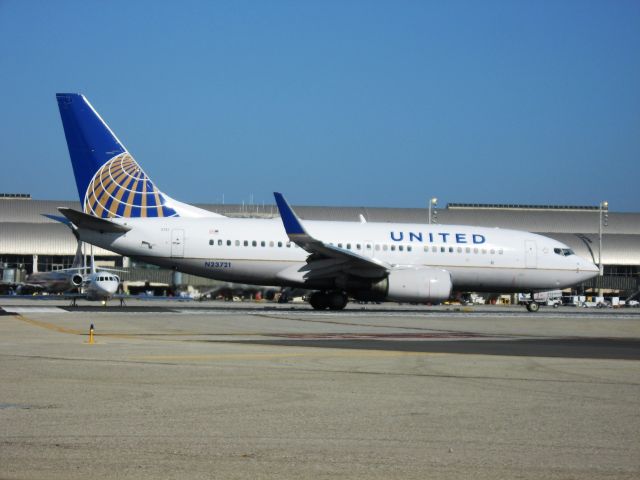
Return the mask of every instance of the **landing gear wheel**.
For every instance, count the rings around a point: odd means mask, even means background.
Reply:
[[[346,306],[348,302],[348,296],[342,292],[335,291],[327,294],[328,302],[328,308],[331,310],[343,310]]]
[[[309,304],[316,310],[325,310],[327,309],[335,311],[344,309],[348,302],[348,296],[344,293],[340,291],[336,291],[326,292],[318,291],[311,294],[309,298]]]
[[[326,310],[329,306],[329,301],[328,296],[326,293],[318,291],[311,294],[309,298],[309,303],[314,310]]]
[[[530,312],[534,312],[532,313],[538,312],[539,308],[540,308],[539,304],[536,302],[531,302],[527,304],[527,310]]]

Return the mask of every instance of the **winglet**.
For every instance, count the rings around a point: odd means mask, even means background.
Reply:
[[[282,219],[285,230],[288,236],[295,235],[307,235],[307,234],[299,219],[282,194],[278,192],[274,192],[274,195],[279,212]]]
[[[355,270],[358,270],[361,276],[366,270],[370,276],[379,278],[382,276],[387,275],[391,267],[388,263],[375,258],[366,257],[352,251],[335,246],[331,244],[326,244],[322,241],[313,237],[306,231],[301,222],[282,194],[274,191],[274,195],[285,230],[289,239],[301,248],[312,255],[306,259],[308,263],[312,258],[314,262],[320,258],[327,258],[339,260],[338,265],[344,266],[345,262],[351,262]]]

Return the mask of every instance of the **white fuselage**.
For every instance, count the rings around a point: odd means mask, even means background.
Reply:
[[[81,288],[82,292],[88,300],[101,301],[109,300],[117,291],[119,284],[119,277],[110,273],[97,271],[84,276]]]
[[[512,292],[556,289],[576,284],[594,276],[598,269],[592,263],[573,254],[557,253],[569,251],[567,246],[547,237],[531,233],[504,229],[449,225],[338,222],[333,221],[305,221],[304,225],[310,235],[322,241],[366,257],[374,257],[394,266],[419,266],[441,268],[450,272],[454,291],[495,291]],[[206,218],[119,218],[111,221],[132,228],[126,233],[103,233],[81,228],[79,232],[83,240],[118,253],[150,263],[213,279],[261,285],[307,286],[300,271],[309,254],[288,239],[280,219],[239,219],[222,217]]]

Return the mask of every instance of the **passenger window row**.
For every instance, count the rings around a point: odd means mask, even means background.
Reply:
[[[269,241],[270,242],[251,240],[253,241],[245,240],[234,240],[236,241],[217,239],[219,240],[209,239],[209,245],[214,246],[214,245],[221,246],[234,246],[238,247],[242,246],[247,247],[251,246],[252,247],[272,247],[283,248],[281,247],[289,248],[293,247],[296,248],[300,248],[292,242],[287,242],[277,241],[279,242]]]
[[[349,250],[355,249],[357,251],[363,251],[361,250],[370,251],[374,248],[376,252],[381,250],[386,251],[390,250],[393,251],[403,251],[412,252],[412,246],[396,245],[383,245],[377,244],[373,247],[372,244],[363,244],[355,243],[357,244],[345,243],[347,244],[339,243],[335,244],[330,242],[330,245],[335,246],[339,248],[345,248]]]
[[[412,252],[414,248],[410,245],[366,244],[354,243],[329,243],[329,245],[348,250],[365,251],[386,251]],[[236,241],[218,239],[217,242],[211,238],[208,245],[226,246],[263,247],[292,248],[290,247],[299,248],[297,245],[291,242],[273,241],[262,241],[234,240]],[[497,252],[500,256],[504,253],[502,249],[497,250],[493,249],[464,247],[442,246],[430,246],[426,245],[424,248],[424,253],[445,253],[488,254],[495,255]]]
[[[468,247],[464,247],[464,248],[460,246],[456,247],[451,246],[447,247],[443,246],[431,246],[431,252],[434,253],[447,253],[485,254],[489,253],[490,254],[495,255],[497,251],[498,255],[503,255],[504,251],[503,249],[490,249],[474,247],[475,248]],[[425,252],[429,252],[430,247],[425,245],[424,250]]]

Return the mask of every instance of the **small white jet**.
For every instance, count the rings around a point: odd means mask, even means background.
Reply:
[[[104,304],[116,294],[120,283],[119,277],[109,269],[96,269],[93,254],[90,255],[90,266],[86,265],[82,249],[82,242],[79,241],[74,261],[71,268],[45,272],[35,272],[30,275],[23,287],[49,293],[62,294],[63,298],[71,300],[74,306],[79,298],[93,301],[99,301]]]
[[[58,94],[57,98],[83,212],[61,207],[60,212],[74,224],[81,240],[138,260],[209,278],[240,283],[296,287],[314,290],[309,302],[314,309],[344,309],[350,297],[359,300],[434,303],[449,299],[453,291],[532,292],[559,289],[579,283],[598,275],[598,268],[591,262],[575,255],[569,247],[553,239],[523,231],[455,225],[404,224],[355,222],[301,221],[280,193],[274,193],[281,219],[245,219],[229,218],[176,201],[158,189],[86,99],[81,94]],[[528,304],[529,311],[536,311],[539,305],[533,301]]]
[[[114,273],[104,269],[96,270],[93,255],[91,255],[91,264],[89,272],[82,275],[82,281],[80,285],[80,294],[76,296],[70,297],[75,307],[77,299],[84,299],[92,301],[99,301],[106,306],[106,302],[115,296],[120,284],[120,278]],[[85,272],[87,271],[85,266]]]

